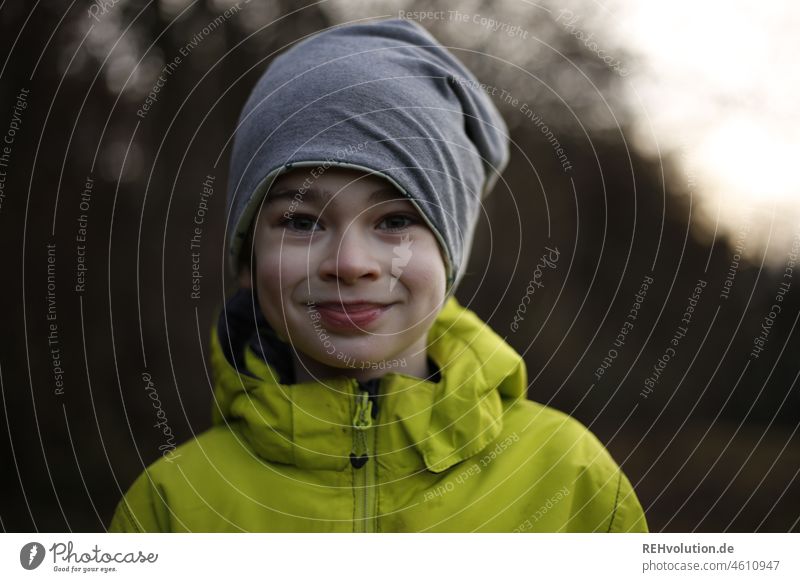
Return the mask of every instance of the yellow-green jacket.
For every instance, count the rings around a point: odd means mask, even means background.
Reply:
[[[246,344],[223,346],[216,325],[210,347],[216,398],[213,427],[150,466],[132,485],[114,514],[109,531],[185,532],[647,532],[645,516],[628,479],[595,436],[571,416],[526,399],[527,376],[523,359],[481,320],[451,296],[430,331],[428,356],[439,370],[429,381],[394,372],[364,383],[343,376],[319,382],[280,384],[276,370]],[[240,375],[230,357],[236,349],[245,368]]]

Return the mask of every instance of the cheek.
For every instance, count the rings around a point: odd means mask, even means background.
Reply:
[[[286,289],[290,288],[298,282],[305,279],[309,268],[308,263],[309,258],[306,250],[293,249],[286,246],[280,251],[265,253],[258,259],[258,275],[260,283],[272,293],[278,293],[281,288]]]
[[[258,296],[261,312],[269,324],[281,340],[286,342],[288,338],[287,331],[290,327],[292,312],[287,310],[292,301],[292,287],[291,272],[287,272],[287,266],[292,264],[285,256],[281,257],[279,253],[271,253],[257,257]]]
[[[259,291],[272,294],[279,288],[279,277],[277,277],[279,263],[276,257],[270,254],[261,256],[257,258],[258,269]]]
[[[280,331],[285,325],[282,321],[285,309],[284,305],[292,301],[285,273],[279,275],[278,268],[278,262],[269,257],[264,257],[258,259],[258,295],[261,311],[269,323],[280,335]]]
[[[437,242],[431,236],[430,240],[424,239],[420,241],[416,251],[409,262],[406,273],[408,284],[414,287],[417,292],[423,291],[429,294],[443,295],[446,284],[446,268]]]

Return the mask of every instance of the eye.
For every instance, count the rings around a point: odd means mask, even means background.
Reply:
[[[389,226],[385,230],[392,232],[400,231],[418,222],[416,218],[412,216],[401,214],[395,214],[385,217],[380,224],[386,224]]]
[[[299,232],[313,232],[315,226],[319,224],[314,216],[297,214],[290,218],[282,217],[279,222],[280,226]]]

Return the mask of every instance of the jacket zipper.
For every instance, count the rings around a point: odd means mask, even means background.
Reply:
[[[356,409],[353,420],[354,436],[353,451],[349,454],[354,473],[355,521],[354,528],[355,532],[375,533],[376,511],[376,497],[377,463],[374,457],[376,446],[376,436],[372,421],[377,415],[377,396],[380,378],[368,380],[364,383],[358,382],[359,391],[356,402]]]

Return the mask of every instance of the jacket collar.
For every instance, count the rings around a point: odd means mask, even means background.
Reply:
[[[428,356],[439,368],[438,382],[394,372],[387,373],[378,381],[379,413],[373,424],[379,432],[378,462],[387,469],[408,473],[422,468],[438,473],[477,453],[497,437],[502,427],[502,398],[525,398],[527,379],[524,361],[515,351],[473,313],[451,295],[428,333]],[[356,411],[356,397],[364,386],[350,377],[340,376],[319,381],[292,383],[288,347],[273,334],[262,317],[253,317],[253,295],[240,291],[228,302],[212,332],[210,349],[216,402],[213,412],[214,424],[235,422],[253,451],[266,460],[312,469],[344,470],[349,464],[354,440],[353,418]],[[259,333],[263,350],[253,348],[252,336]]]

